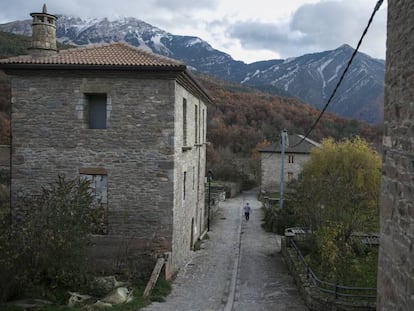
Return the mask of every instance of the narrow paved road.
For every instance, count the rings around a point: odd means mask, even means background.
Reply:
[[[184,268],[180,270],[176,278],[173,283],[172,291],[163,303],[154,302],[150,306],[142,309],[146,311],[222,311],[228,300],[234,262],[239,249],[240,209],[241,200],[239,197],[220,203],[220,207],[218,211],[212,218],[208,239],[204,239],[201,250],[193,252],[192,257],[188,264]]]
[[[288,273],[287,268],[283,261],[280,251],[281,240],[280,236],[270,233],[265,232],[261,227],[263,216],[263,211],[261,207],[261,203],[256,199],[256,193],[244,193],[244,201],[249,202],[252,207],[252,211],[249,221],[243,220],[241,234],[241,244],[239,268],[237,284],[236,298],[234,304],[234,310],[239,311],[266,311],[275,310],[303,311],[308,310],[299,294],[291,276]]]
[[[303,311],[307,310],[280,255],[280,237],[274,234],[265,232],[261,226],[263,215],[260,202],[256,198],[256,192],[246,192],[239,196],[220,203],[220,209],[214,216],[208,238],[203,241],[201,250],[193,253],[190,261],[178,274],[173,283],[172,292],[163,303],[154,302],[142,311],[251,311],[284,310]],[[252,215],[247,223],[242,217],[242,206],[247,200],[252,206]]]

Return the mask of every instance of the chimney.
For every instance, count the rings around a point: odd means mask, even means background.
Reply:
[[[56,38],[56,23],[57,17],[53,15],[48,14],[46,4],[43,5],[42,13],[33,13],[29,14],[33,17],[32,26],[32,37],[31,46],[29,49],[29,54],[35,57],[38,56],[48,56],[53,55],[57,53]]]

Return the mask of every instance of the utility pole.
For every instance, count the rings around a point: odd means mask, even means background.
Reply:
[[[280,198],[279,203],[280,209],[283,209],[284,188],[284,159],[286,143],[286,137],[287,133],[286,129],[283,129],[281,133],[281,164],[280,183]]]

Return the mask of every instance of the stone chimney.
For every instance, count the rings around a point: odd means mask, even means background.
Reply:
[[[56,23],[57,17],[53,15],[48,14],[46,4],[43,5],[42,13],[33,13],[29,14],[33,17],[32,26],[32,37],[31,46],[29,49],[29,54],[33,56],[48,56],[53,55],[57,53],[56,38]]]

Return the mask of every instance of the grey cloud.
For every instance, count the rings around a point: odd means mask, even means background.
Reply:
[[[339,45],[348,41],[352,37],[357,37],[357,34],[361,34],[363,29],[362,25],[369,19],[364,17],[364,14],[358,13],[362,11],[356,7],[343,2],[323,2],[321,3],[304,5],[297,10],[293,16],[290,26],[292,31],[299,31],[311,42],[320,46]]]
[[[213,9],[217,8],[218,0],[200,0],[196,1],[180,0],[155,0],[154,3],[154,7],[165,8],[165,9],[174,10],[182,9],[189,10],[209,9]]]
[[[229,30],[230,37],[239,39],[240,42],[244,48],[253,50],[256,49],[265,49],[277,52],[282,55],[307,46],[309,45],[308,38],[304,38],[301,33],[289,30],[275,24],[250,21],[251,22],[240,23],[234,24]]]
[[[49,13],[56,14],[74,15],[82,18],[97,17],[130,16],[135,16],[144,20],[153,18],[158,15],[166,14],[170,16],[179,17],[189,12],[205,9],[210,10],[216,8],[218,0],[201,0],[197,1],[179,0],[147,0],[143,1],[129,0],[118,1],[116,0],[72,0],[70,1],[49,1],[47,5]],[[6,0],[11,2],[6,5],[3,5],[0,11],[0,21],[8,21],[19,19],[25,19],[30,18],[28,13],[41,10],[45,0]]]
[[[247,49],[265,49],[273,51],[285,58],[335,48],[345,43],[355,47],[365,27],[374,7],[357,5],[349,1],[326,1],[314,4],[302,5],[293,15],[288,24],[282,25],[254,21],[240,22],[229,27],[228,36],[234,39],[238,39],[243,47]],[[386,10],[381,10],[375,17],[376,22],[372,25],[364,41],[365,52],[375,57],[384,57],[383,53],[385,45],[386,31],[385,27],[380,28],[379,24],[385,26]]]

